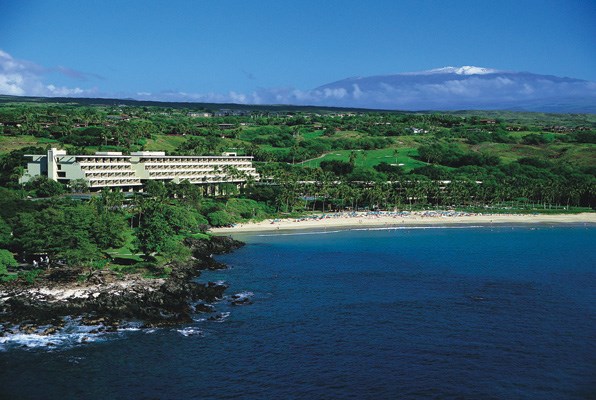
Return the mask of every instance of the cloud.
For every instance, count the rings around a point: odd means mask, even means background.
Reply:
[[[82,89],[78,88],[68,88],[63,86],[61,87],[57,87],[51,84],[46,86],[46,88],[53,96],[66,97],[71,97],[83,95],[86,92]]]
[[[96,78],[101,79],[98,75],[85,73],[64,67],[46,68],[37,64],[24,60],[20,60],[13,57],[7,52],[0,50],[0,94],[20,96],[68,97],[94,96],[98,94],[97,88],[85,89],[78,87],[70,87],[58,85],[50,82],[45,82],[46,75],[55,71],[65,76],[78,80],[87,80],[91,78]]]
[[[257,92],[243,93],[232,91],[225,93],[216,93],[212,92],[206,93],[196,93],[180,91],[168,90],[154,93],[152,92],[137,92],[133,98],[140,100],[186,102],[222,103],[251,104],[262,104],[262,100],[259,96]]]
[[[135,92],[104,93],[95,88],[82,88],[79,83],[104,78],[95,74],[78,71],[64,66],[46,67],[24,60],[16,59],[0,49],[0,94],[23,96],[66,97],[97,97],[130,98],[141,100],[186,102],[253,104],[282,104],[412,110],[435,109],[442,110],[534,107],[534,110],[542,110],[535,104],[557,104],[562,103],[588,105],[574,109],[596,113],[596,83],[568,78],[504,71],[494,71],[477,74],[464,74],[435,71],[431,73],[416,73],[346,79],[311,90],[303,90],[292,87],[260,88],[248,92],[232,91],[225,93],[209,92],[205,93],[173,90],[156,91],[151,88],[143,88]],[[72,85],[65,85],[50,81],[56,74],[78,82]],[[256,79],[252,72],[242,70],[247,79]]]
[[[358,84],[354,84],[353,87],[353,96],[355,99],[359,99],[362,95],[363,93]]]

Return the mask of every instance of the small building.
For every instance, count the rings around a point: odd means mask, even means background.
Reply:
[[[188,117],[195,118],[208,118],[212,117],[212,114],[208,112],[188,112],[187,115]]]

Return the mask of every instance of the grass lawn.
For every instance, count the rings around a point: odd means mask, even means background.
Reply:
[[[276,154],[280,154],[284,155],[289,153],[292,150],[289,148],[283,148],[275,147],[268,145],[260,145],[259,147],[263,150],[267,152]]]
[[[559,155],[559,159],[569,162],[570,164],[588,167],[596,167],[596,145],[592,144],[576,144],[578,143],[568,144],[561,143],[549,146],[549,150],[556,151]]]
[[[556,157],[557,153],[546,146],[535,146],[519,144],[497,143],[484,143],[478,146],[478,149],[485,152],[499,156],[504,163],[512,162],[524,157],[548,158],[552,157]]]
[[[192,238],[197,239],[206,239],[210,240],[211,238],[212,237],[208,234],[204,233],[193,233],[195,234],[190,234],[186,236]]]
[[[134,270],[134,265],[144,261],[142,253],[135,253],[134,246],[134,235],[130,231],[126,238],[126,242],[123,247],[108,249],[106,252],[111,258],[112,269],[117,271],[126,272],[120,267],[124,267],[126,271],[130,272]],[[181,235],[175,236],[178,240],[182,241],[185,237],[189,237],[197,239],[209,239],[212,237],[208,234],[198,232],[193,234]]]
[[[147,151],[163,151],[170,152],[175,150],[180,144],[184,143],[188,139],[184,136],[162,135],[157,135],[156,139],[148,139],[146,144],[143,148]]]
[[[409,171],[427,164],[414,158],[418,155],[416,148],[409,147],[397,148],[397,155],[393,153],[395,149],[391,148],[372,150],[356,150],[357,157],[355,163],[356,166],[372,167],[383,162],[390,164],[403,164],[404,171]],[[340,150],[338,151],[333,151],[320,158],[305,162],[302,165],[313,167],[319,166],[322,161],[340,160],[348,163],[352,150]]]
[[[21,135],[17,136],[0,136],[0,154],[8,153],[15,150],[25,147],[32,146],[41,146],[45,147],[49,143],[57,143],[59,142],[53,139],[41,138],[35,137],[31,135]]]
[[[305,139],[314,139],[322,136],[323,135],[323,131],[321,130],[316,130],[318,131],[308,132],[302,133],[300,136]]]
[[[350,138],[352,139],[365,137],[368,135],[366,134],[358,131],[354,131],[346,130],[344,131],[337,131],[333,134],[332,138],[336,139],[337,138]]]
[[[511,137],[521,141],[521,139],[525,136],[532,134],[542,134],[542,132],[528,131],[509,131],[511,132],[507,132],[507,135]]]
[[[136,254],[134,250],[134,244],[133,246],[134,237],[132,232],[128,232],[126,239],[126,243],[122,247],[109,249],[105,252],[112,257],[114,264],[129,265],[134,263],[143,261],[141,257],[143,254]]]

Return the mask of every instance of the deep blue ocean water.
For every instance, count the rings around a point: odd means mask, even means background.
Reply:
[[[86,345],[63,341],[49,348],[24,337],[20,342],[0,342],[0,399],[468,399],[596,399],[596,227],[539,227],[445,228],[351,231],[300,234],[242,236],[249,244],[235,253],[218,258],[232,266],[230,270],[204,273],[200,280],[224,280],[231,285],[227,293],[252,292],[253,305],[231,306],[226,299],[215,305],[223,318],[213,322],[198,314],[196,323],[167,329],[127,331],[94,338]]]

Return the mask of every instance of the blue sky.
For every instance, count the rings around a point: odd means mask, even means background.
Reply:
[[[0,4],[0,94],[54,95],[210,100],[249,102],[265,101],[253,94],[294,89],[307,90],[348,77],[420,71],[446,66],[474,65],[502,70],[527,71],[596,81],[596,1],[532,1],[360,1],[235,1],[231,0],[181,1],[3,0]]]

